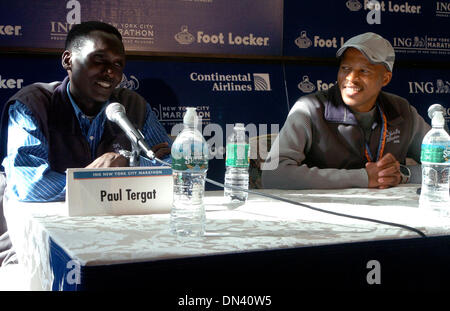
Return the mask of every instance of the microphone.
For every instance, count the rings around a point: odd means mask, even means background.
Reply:
[[[154,160],[155,156],[153,152],[150,148],[146,142],[144,137],[141,132],[134,127],[126,115],[124,106],[117,102],[114,102],[109,104],[106,108],[105,112],[108,119],[109,120],[117,124],[125,133],[132,143],[141,148],[145,153],[149,159]]]

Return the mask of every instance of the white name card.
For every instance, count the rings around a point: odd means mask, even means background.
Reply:
[[[81,168],[71,169],[67,169],[66,199],[69,216],[119,215],[127,215],[161,213],[167,213],[171,210],[173,195],[173,186],[172,171],[170,167],[150,167],[110,168],[88,169]]]

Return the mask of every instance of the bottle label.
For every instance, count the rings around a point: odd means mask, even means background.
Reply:
[[[421,151],[421,162],[440,163],[450,163],[450,146],[438,145],[426,144],[422,144]]]
[[[229,143],[226,147],[226,166],[237,167],[249,167],[249,144],[235,144]]]
[[[190,149],[185,146],[181,145],[177,145],[173,144],[171,154],[172,165],[172,169],[182,171],[190,170],[195,171],[208,170],[208,146],[202,146],[199,144],[192,145]]]

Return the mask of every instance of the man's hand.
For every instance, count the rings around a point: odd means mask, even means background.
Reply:
[[[392,154],[388,153],[376,162],[370,162],[366,163],[366,170],[368,175],[369,181],[368,188],[373,188],[377,187],[383,189],[397,185],[401,182],[400,165],[396,158]]]
[[[170,154],[171,150],[167,142],[165,142],[152,146],[152,148],[151,148],[157,158],[160,159],[164,158],[166,155]]]
[[[117,153],[112,152],[108,152],[99,157],[86,167],[87,168],[95,168],[114,167],[128,167],[128,161],[129,160]]]

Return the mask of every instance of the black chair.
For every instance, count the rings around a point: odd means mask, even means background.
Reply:
[[[267,134],[253,137],[249,139],[250,148],[249,183],[249,189],[260,189],[264,187],[262,187],[261,176],[262,172],[261,170],[261,166],[265,161],[267,157],[272,145],[276,138],[277,138],[278,134]]]

